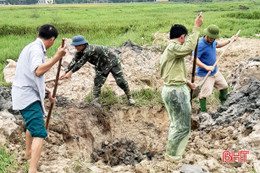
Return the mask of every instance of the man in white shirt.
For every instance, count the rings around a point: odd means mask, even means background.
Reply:
[[[58,32],[54,26],[47,24],[39,28],[38,38],[33,42],[28,45],[23,49],[18,58],[15,76],[12,87],[12,102],[14,110],[19,110],[23,117],[25,122],[26,128],[26,145],[25,158],[31,158],[30,163],[29,169],[29,173],[37,173],[37,165],[40,158],[41,151],[42,149],[43,141],[47,136],[47,132],[44,126],[44,122],[43,117],[46,113],[44,106],[44,102],[45,90],[49,93],[49,99],[52,103],[56,102],[56,98],[52,98],[52,94],[50,90],[45,87],[44,78],[44,74],[61,58],[66,54],[66,47],[62,48],[58,48],[57,52],[53,58],[49,61],[45,63],[45,56],[46,50],[52,46],[54,42],[58,35]]]

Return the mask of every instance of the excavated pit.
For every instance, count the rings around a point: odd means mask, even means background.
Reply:
[[[65,158],[76,158],[91,163],[100,162],[110,167],[115,167],[119,165],[130,165],[133,171],[135,166],[144,160],[151,160],[155,157],[161,157],[165,149],[167,136],[167,130],[169,125],[168,116],[162,105],[160,106],[138,108],[125,106],[123,109],[120,105],[114,106],[111,110],[98,108],[89,103],[84,102],[76,103],[69,101],[64,97],[58,97],[59,104],[53,112],[52,118],[49,125],[49,133],[44,147],[41,161],[42,164],[39,168],[40,171],[46,171],[46,167],[44,165],[53,161],[62,154]],[[49,105],[46,102],[47,110]],[[20,141],[19,145],[24,145]],[[57,150],[57,148],[62,148]]]

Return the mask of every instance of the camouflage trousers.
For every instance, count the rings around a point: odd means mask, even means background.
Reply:
[[[104,72],[98,71],[96,68],[96,75],[94,79],[93,97],[94,98],[98,98],[100,95],[102,86],[103,86],[110,72],[111,72],[118,86],[124,91],[127,96],[128,100],[131,96],[131,94],[128,85],[127,81],[124,78],[124,76],[121,65],[119,62],[118,64],[112,67],[110,71],[106,74],[102,73]]]
[[[191,124],[191,115],[190,96],[189,91],[186,85],[179,85],[177,86],[164,86],[162,90],[162,98],[166,107],[168,114],[169,117],[171,121],[168,134],[168,141],[166,151],[167,154],[171,156],[178,156],[182,157],[183,154],[187,145],[190,132]]]

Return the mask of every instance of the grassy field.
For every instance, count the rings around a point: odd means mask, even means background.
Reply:
[[[0,63],[0,83],[3,83],[3,76],[2,71],[6,63],[6,59],[12,59],[17,60],[20,52],[25,45],[33,41],[36,37],[38,27],[44,24],[49,23],[55,25],[60,33],[58,38],[53,47],[48,50],[47,57],[53,56],[63,37],[70,38],[79,34],[84,35],[91,44],[98,44],[108,46],[120,46],[128,39],[141,45],[146,44],[151,44],[153,40],[153,33],[158,31],[163,32],[169,32],[170,26],[176,23],[185,25],[191,32],[195,16],[202,10],[204,17],[204,24],[202,29],[206,28],[209,24],[217,24],[221,29],[221,37],[229,37],[240,29],[242,30],[240,36],[253,37],[260,33],[260,1],[238,1],[234,2],[224,2],[200,4],[153,3],[123,4],[90,4],[68,5],[45,5],[39,6],[35,5],[29,6],[1,6],[0,9]]]

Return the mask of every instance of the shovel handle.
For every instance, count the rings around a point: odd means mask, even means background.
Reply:
[[[193,66],[192,71],[191,83],[194,83],[195,79],[196,65],[197,56],[198,44],[198,39],[197,42],[195,49],[194,54]],[[190,92],[190,102],[192,105],[192,101],[193,97],[192,99],[193,92],[193,89],[191,89]]]
[[[234,39],[232,39],[228,45],[227,45],[225,49],[221,54],[220,56],[214,64],[213,67],[215,67],[216,66],[218,62],[224,54],[228,48],[229,48],[232,43],[233,43]],[[208,72],[204,79],[200,85],[200,88],[203,86],[206,81],[208,77],[211,73],[211,71],[208,71]],[[236,35],[237,36],[240,34],[241,30],[239,30]]]
[[[62,57],[59,61],[58,68],[56,76],[54,89],[53,92],[52,97],[55,97],[56,95],[57,88],[58,84],[59,76],[60,76],[60,72],[62,60]],[[49,111],[47,116],[46,125],[46,130],[48,130],[48,126],[52,111],[54,104],[55,103],[51,103]],[[65,40],[63,37],[62,42],[62,47],[61,45],[62,49],[64,46]]]

